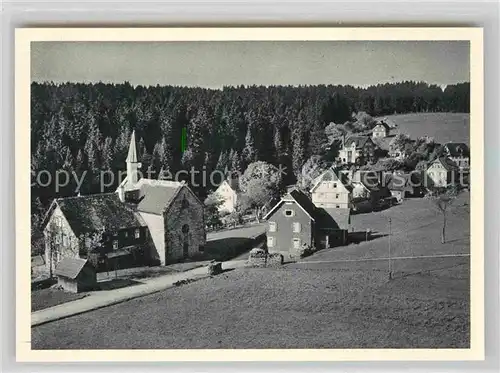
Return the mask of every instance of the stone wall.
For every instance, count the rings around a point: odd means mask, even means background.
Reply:
[[[188,257],[194,256],[200,253],[204,248],[206,237],[204,222],[204,207],[187,187],[183,187],[167,210],[164,214],[165,234],[165,263],[171,263],[179,260],[184,257],[183,246],[185,234],[182,229],[184,225],[188,225]]]
[[[253,267],[270,267],[281,266],[284,261],[283,255],[278,253],[267,253],[262,249],[253,249],[250,253],[248,261],[248,264]]]

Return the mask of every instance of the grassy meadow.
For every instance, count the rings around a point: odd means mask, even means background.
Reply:
[[[32,349],[186,348],[468,348],[470,335],[469,294],[470,290],[469,256],[396,260],[392,261],[393,279],[388,278],[388,217],[392,220],[391,250],[394,257],[469,254],[469,194],[464,192],[450,210],[448,229],[448,243],[440,244],[441,217],[426,199],[413,199],[381,212],[353,216],[353,226],[357,232],[370,227],[379,237],[366,242],[320,251],[298,263],[292,263],[277,269],[239,269],[119,304],[32,328]]]
[[[399,125],[394,133],[404,133],[415,139],[418,137],[426,136],[434,137],[436,141],[440,143],[453,142],[464,142],[469,144],[470,138],[470,115],[467,113],[418,113],[414,114],[391,115],[385,116]]]

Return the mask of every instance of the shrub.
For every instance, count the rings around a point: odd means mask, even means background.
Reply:
[[[299,250],[299,254],[300,258],[303,258],[308,256],[314,253],[314,247],[311,245],[304,243],[300,249]]]

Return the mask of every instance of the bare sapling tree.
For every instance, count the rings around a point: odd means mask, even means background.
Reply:
[[[442,244],[446,243],[447,215],[450,207],[456,199],[459,193],[459,189],[455,186],[451,186],[446,188],[441,188],[432,190],[430,197],[437,209],[441,212],[443,219],[443,223],[441,231],[441,242]]]

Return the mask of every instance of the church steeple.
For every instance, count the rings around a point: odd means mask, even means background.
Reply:
[[[132,163],[137,163],[137,153],[136,148],[135,133],[135,129],[132,133],[131,140],[129,147],[128,155],[126,161],[127,163],[131,162]]]
[[[142,165],[138,162],[137,149],[136,151],[135,129],[132,133],[128,154],[126,161],[127,165],[127,184],[132,188],[138,181],[138,170]]]

